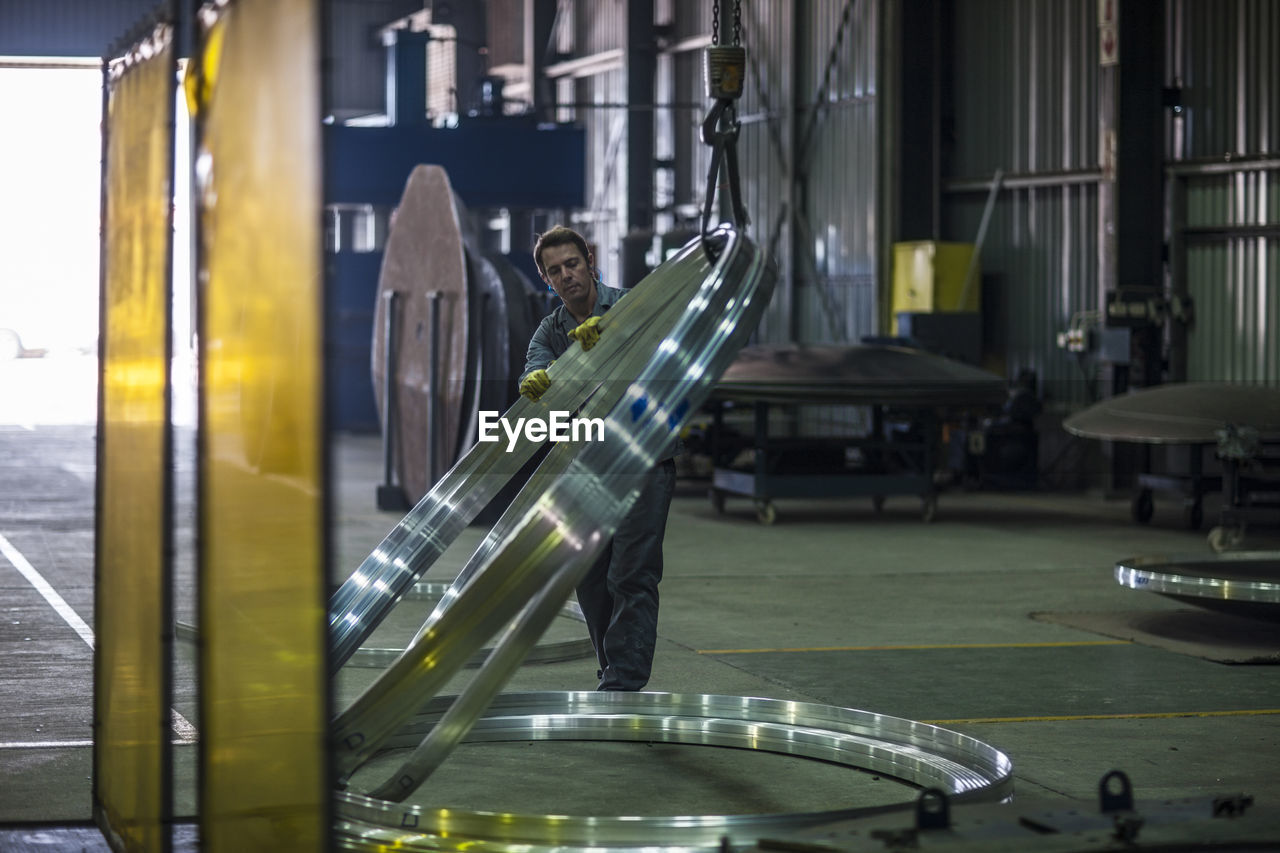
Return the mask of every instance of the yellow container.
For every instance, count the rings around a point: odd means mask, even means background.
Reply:
[[[898,331],[898,312],[950,312],[959,311],[978,312],[980,308],[980,269],[975,268],[972,282],[965,294],[965,282],[975,250],[974,244],[931,241],[896,242],[893,246],[892,328],[895,335]]]

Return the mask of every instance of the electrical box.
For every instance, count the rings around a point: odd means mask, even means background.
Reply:
[[[965,285],[975,250],[974,244],[931,241],[896,242],[893,246],[893,285],[892,300],[893,334],[899,334],[897,315],[903,312],[980,312],[980,269],[974,268],[972,281],[966,293]]]

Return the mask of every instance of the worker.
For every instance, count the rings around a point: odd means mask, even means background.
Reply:
[[[663,573],[663,539],[675,482],[674,453],[669,453],[645,474],[638,498],[619,522],[614,536],[575,590],[599,663],[597,690],[635,691],[644,688],[650,677],[656,644],[659,601],[658,587]],[[562,300],[541,322],[531,338],[519,386],[520,393],[535,402],[551,386],[546,369],[576,341],[589,350],[599,338],[598,319],[627,293],[600,281],[594,257],[582,235],[569,228],[558,225],[538,237],[533,254],[541,278]]]

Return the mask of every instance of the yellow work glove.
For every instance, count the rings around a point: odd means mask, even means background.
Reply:
[[[594,315],[568,333],[568,337],[579,342],[584,351],[590,350],[599,339],[600,333],[598,326],[600,318]]]
[[[546,369],[540,369],[532,372],[522,381],[519,387],[520,394],[532,401],[536,402],[548,389],[551,383]]]

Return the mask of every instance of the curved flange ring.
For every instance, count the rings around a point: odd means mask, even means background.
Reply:
[[[400,596],[421,576],[534,453],[541,443],[523,440],[510,449],[497,442],[477,443],[384,539],[333,595],[330,602],[330,672],[335,674],[395,605]],[[683,313],[685,304],[701,290],[710,269],[696,240],[665,264],[664,286],[639,288],[634,296],[622,301],[600,320],[601,339],[590,353],[574,346],[549,368],[554,383],[538,403],[520,397],[504,416],[512,422],[554,410],[574,411],[611,372],[601,368],[630,348],[640,353],[626,358],[628,371],[639,372],[660,339],[646,347],[632,346],[651,339],[651,327],[667,328]],[[479,551],[486,556],[498,543],[492,532]],[[440,616],[455,596],[445,597],[429,622]],[[455,580],[455,591],[465,585],[466,578]],[[474,559],[463,574],[478,567]]]
[[[457,602],[421,632],[413,645],[333,721],[334,764],[344,776],[374,754],[493,634],[509,626],[500,661],[496,652],[457,703],[457,711],[441,723],[412,759],[414,773],[402,768],[394,782],[404,794],[420,784],[471,724],[554,613],[542,607],[549,601],[558,609],[600,550],[637,493],[639,481],[670,444],[685,419],[702,403],[712,384],[756,324],[772,290],[774,271],[761,251],[743,235],[727,229],[720,232],[726,246],[716,267],[709,272],[679,256],[650,276],[699,281],[671,326],[657,325],[655,349],[644,353],[645,363],[619,381],[605,382],[587,407],[602,399],[603,440],[585,444],[566,469],[509,528],[481,570],[462,586]],[[669,290],[650,284],[639,295],[659,294],[672,303]],[[604,334],[585,362],[589,365],[605,341]],[[565,587],[549,597],[544,588],[563,583]],[[567,367],[579,368],[570,356]],[[340,615],[330,625],[345,621]]]
[[[772,699],[692,694],[601,692],[539,692],[500,694],[470,732],[468,742],[567,740],[662,742],[752,749],[841,764],[889,776],[921,788],[939,788],[955,801],[1000,800],[1013,793],[1012,763],[1002,751],[966,735],[920,722],[853,709]],[[725,837],[732,844],[752,844],[762,836],[772,837],[912,805],[915,799],[891,806],[847,807],[818,812],[746,815],[687,815],[654,817],[550,816],[503,814],[405,806],[349,792],[337,794],[338,845],[345,850],[490,851],[505,853],[643,847],[650,851],[706,850],[719,847]],[[454,697],[437,697],[386,743],[389,748],[412,747],[447,709]]]
[[[1280,605],[1280,551],[1240,551],[1214,555],[1150,556],[1130,558],[1117,563],[1114,570],[1114,578],[1122,586],[1178,597],[1264,605]]]
[[[575,639],[539,643],[531,648],[524,659],[526,663],[550,663],[577,659],[594,655],[594,651],[589,635]],[[365,668],[385,668],[403,653],[404,648],[373,648],[363,647],[353,652],[348,662],[350,666]],[[440,599],[453,588],[449,583],[419,581],[403,596],[403,600],[431,601]],[[581,623],[586,621],[581,609],[576,601],[569,601],[562,607],[558,615]],[[467,663],[468,667],[480,666],[494,649],[486,646]]]

